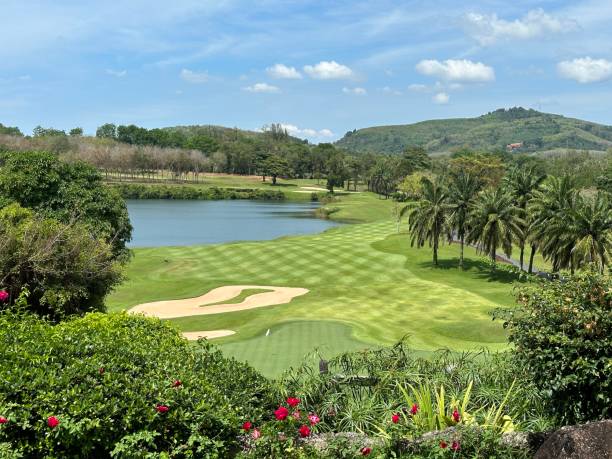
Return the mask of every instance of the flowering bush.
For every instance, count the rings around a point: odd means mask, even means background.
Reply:
[[[0,457],[163,457],[229,457],[239,449],[241,419],[247,412],[258,418],[274,409],[272,402],[276,397],[265,379],[247,366],[225,358],[206,343],[191,346],[174,329],[158,320],[123,314],[94,314],[53,325],[29,315],[18,316],[4,312],[0,318]],[[5,446],[14,456],[2,456]],[[246,423],[243,428],[254,433]]]

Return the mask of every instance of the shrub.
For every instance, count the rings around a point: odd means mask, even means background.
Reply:
[[[0,452],[7,443],[14,453],[30,457],[227,457],[237,452],[240,427],[246,414],[256,417],[272,409],[274,397],[265,379],[248,366],[227,359],[205,342],[192,346],[172,328],[158,320],[123,314],[89,314],[84,317],[52,325],[31,315],[20,316],[5,313],[0,316],[0,414],[8,420],[0,426]]]
[[[535,383],[550,399],[550,409],[560,420],[571,423],[608,417],[612,415],[612,318],[612,284],[609,276],[588,271],[563,280],[541,282],[537,285],[527,285],[518,291],[518,309],[497,312],[497,316],[505,319],[504,325],[509,331],[509,341],[515,345],[514,354],[518,363],[532,376]]]
[[[8,291],[8,298],[0,305],[0,309],[12,305],[23,292],[28,292],[27,308],[36,313],[57,320],[69,315],[104,309],[104,297],[121,279],[120,265],[113,253],[111,245],[95,235],[88,227],[81,223],[63,223],[55,219],[38,216],[16,204],[12,204],[0,210],[0,287]]]
[[[126,199],[169,199],[202,200],[242,199],[263,200],[285,200],[285,194],[281,191],[244,188],[230,188],[182,186],[154,185],[130,184],[115,184],[111,186],[118,190],[122,197]]]

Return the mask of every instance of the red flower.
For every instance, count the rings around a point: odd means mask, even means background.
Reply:
[[[8,419],[3,416],[0,416],[0,424],[4,424],[8,422]]]
[[[455,409],[452,414],[452,415],[454,422],[458,423],[460,420],[460,415],[457,409]]]
[[[448,445],[444,440],[441,440],[439,444],[440,448],[445,449],[449,446]]]
[[[396,424],[398,423],[400,419],[400,415],[398,413],[394,413],[391,418],[393,423]]]
[[[243,423],[242,428],[244,431],[248,432],[250,431],[252,427],[252,423],[248,421],[247,421]]]
[[[451,447],[452,450],[454,451],[458,451],[460,449],[460,445],[458,441],[453,441]]]
[[[312,414],[309,414],[308,418],[310,422],[313,426],[319,423],[320,422],[320,418],[315,414],[311,413]]]
[[[366,456],[370,454],[372,450],[371,449],[370,447],[362,447],[360,451],[363,456]]]
[[[60,423],[60,421],[55,416],[51,416],[47,418],[47,423],[50,428],[54,428],[58,426]]]
[[[172,387],[180,387],[182,384],[181,380],[178,380],[178,379],[173,382]]]
[[[301,437],[307,437],[309,436],[311,432],[310,428],[306,425],[302,425],[298,430],[298,433],[299,431]]]
[[[419,407],[417,403],[413,404],[410,410],[410,412],[412,415],[416,415],[418,413]]]
[[[288,409],[283,406],[279,406],[279,407],[274,413],[277,420],[281,420],[281,421],[286,419],[289,413]]]
[[[259,439],[261,437],[261,433],[258,429],[254,429],[251,434],[252,438],[255,440]]]
[[[169,411],[169,407],[165,405],[161,405],[159,403],[155,408],[157,412],[163,414],[168,412]]]
[[[294,407],[295,407],[300,403],[300,399],[298,398],[289,397],[286,401],[289,406],[293,408]]]
[[[8,300],[9,296],[9,293],[5,290],[0,290],[0,302],[4,302]]]

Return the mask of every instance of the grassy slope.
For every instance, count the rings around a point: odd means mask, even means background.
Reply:
[[[265,370],[271,374],[285,368],[288,361],[297,362],[305,351],[325,339],[325,333],[313,334],[311,325],[299,326],[303,322],[327,320],[351,326],[352,334],[348,335],[341,329],[328,345],[336,352],[372,344],[392,344],[407,334],[413,347],[426,350],[442,347],[463,350],[485,345],[493,349],[505,348],[505,336],[500,324],[492,322],[488,313],[495,305],[512,305],[511,278],[491,276],[485,265],[471,260],[469,271],[463,272],[455,269],[458,246],[444,246],[441,251],[442,268],[432,269],[430,250],[409,248],[407,235],[397,233],[392,215],[393,203],[363,192],[345,197],[342,202],[329,204],[343,208],[334,217],[344,219],[374,221],[366,224],[342,226],[317,235],[283,238],[271,241],[188,247],[137,249],[128,270],[128,280],[108,299],[109,309],[119,310],[141,302],[197,296],[215,287],[232,284],[273,285],[309,288],[311,293],[295,299],[289,304],[225,314],[183,318],[172,321],[185,331],[232,329],[238,334],[217,341],[231,354],[258,364],[263,343],[257,340],[269,329],[285,323],[292,333],[280,333],[288,339],[273,340],[284,349],[285,359],[275,359]],[[474,250],[466,249],[467,256],[475,258]]]

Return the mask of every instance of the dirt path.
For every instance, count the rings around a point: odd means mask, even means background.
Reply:
[[[224,313],[288,303],[294,298],[306,294],[310,290],[302,288],[250,285],[235,285],[216,288],[203,295],[193,298],[159,301],[141,304],[130,309],[129,313],[141,313],[145,315],[166,319],[181,317]],[[239,295],[244,289],[263,289],[272,291],[254,294],[247,297],[240,303],[230,303],[216,304],[212,306],[205,305],[212,304],[230,300]]]

